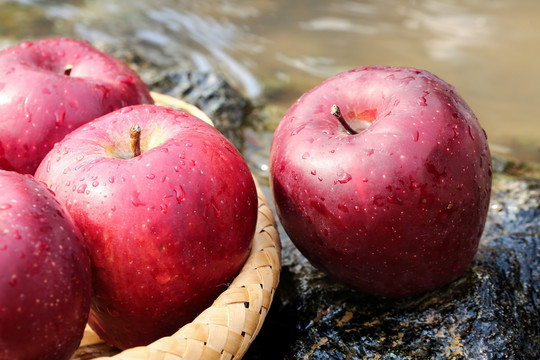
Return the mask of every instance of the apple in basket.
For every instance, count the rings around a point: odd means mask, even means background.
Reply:
[[[145,85],[134,71],[121,61],[98,50],[85,41],[66,38],[50,38],[29,42],[23,42],[0,52],[0,169],[12,170],[23,173],[33,174],[44,156],[52,149],[53,145],[71,131],[90,120],[127,105],[153,102]]]
[[[45,182],[56,194],[75,220],[90,248],[93,271],[94,296],[92,301],[89,324],[108,344],[121,348],[147,344],[156,339],[173,333],[211,304],[240,270],[248,255],[256,225],[258,200],[254,181],[245,160],[233,145],[212,126],[185,112],[154,105],[141,105],[121,109],[90,122],[66,136],[45,158],[36,171],[36,178]]]
[[[286,113],[275,131],[270,156],[271,187],[279,218],[290,238],[311,263],[335,279],[361,291],[382,296],[400,298],[430,290],[454,280],[466,271],[474,257],[485,224],[490,196],[492,171],[487,137],[473,112],[452,86],[427,71],[411,68],[381,67],[374,66],[354,69],[332,77],[304,94]]]
[[[23,360],[46,359],[54,360],[69,359],[78,347],[88,318],[92,293],[91,282],[91,268],[88,250],[79,231],[75,226],[71,218],[49,190],[30,176],[10,171],[0,170],[0,360]]]

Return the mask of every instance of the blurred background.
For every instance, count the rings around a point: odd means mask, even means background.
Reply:
[[[252,142],[263,141],[253,148],[268,148],[273,128],[286,110],[301,94],[328,77],[354,67],[374,64],[418,67],[431,71],[456,87],[475,112],[488,134],[492,152],[524,160],[540,162],[540,23],[540,0],[358,0],[354,1],[306,0],[90,0],[64,1],[42,0],[0,0],[0,49],[22,40],[56,36],[66,36],[82,38],[102,47],[129,48],[163,69],[178,67],[218,71],[235,87],[254,102],[266,104],[264,112],[267,124],[263,133],[251,134]]]

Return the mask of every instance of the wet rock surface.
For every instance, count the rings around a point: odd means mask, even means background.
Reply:
[[[495,158],[493,192],[488,220],[479,250],[471,267],[465,275],[447,286],[410,299],[395,301],[368,296],[334,283],[308,263],[283,233],[283,266],[280,285],[262,331],[246,355],[246,359],[534,359],[540,358],[540,175],[539,168]]]

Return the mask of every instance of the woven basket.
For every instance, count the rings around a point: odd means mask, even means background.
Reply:
[[[116,349],[109,347],[87,326],[79,348],[71,360],[101,359],[122,360],[162,360],[195,359],[207,360],[214,359],[241,359],[259,332],[270,307],[279,279],[281,267],[281,245],[273,214],[266,197],[256,181],[258,197],[258,216],[256,229],[250,254],[239,274],[225,291],[216,299],[212,305],[201,313],[190,323],[184,326],[171,336],[162,338],[146,346],[131,348],[118,353]],[[192,105],[163,94],[151,93],[157,105],[168,106],[186,111],[211,124],[213,123],[204,112]]]

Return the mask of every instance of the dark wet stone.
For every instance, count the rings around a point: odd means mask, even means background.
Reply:
[[[216,128],[220,131],[240,149],[243,148],[243,139],[242,128],[245,120],[252,110],[251,102],[245,98],[234,88],[227,82],[223,76],[215,72],[185,71],[165,72],[149,83],[150,88],[156,91],[178,98],[195,105],[205,112],[213,121]]]
[[[271,309],[260,334],[244,359],[499,359],[540,359],[540,167],[495,159],[494,164],[495,171],[492,198],[488,220],[479,250],[469,271],[463,276],[449,285],[413,298],[395,301],[368,296],[334,283],[308,263],[283,233],[283,269],[280,283]]]

